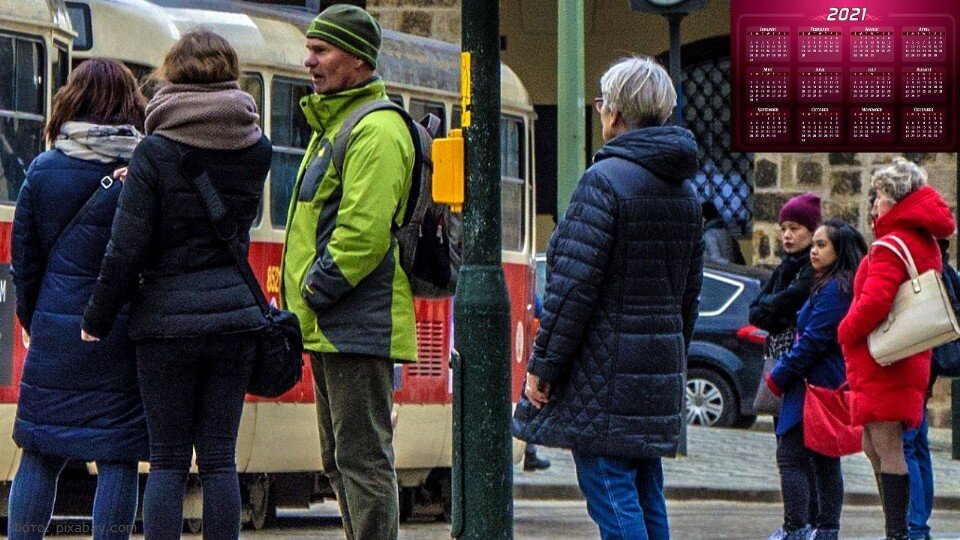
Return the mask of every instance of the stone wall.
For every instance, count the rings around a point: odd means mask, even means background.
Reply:
[[[367,8],[379,21],[383,27],[411,34],[437,39],[459,44],[461,36],[461,6],[459,0],[367,0]]]
[[[873,237],[870,225],[868,192],[872,172],[886,165],[897,154],[847,153],[797,153],[769,154],[757,153],[754,162],[754,215],[752,245],[754,264],[776,265],[782,252],[778,240],[779,230],[777,219],[780,207],[792,196],[806,192],[821,194],[824,217],[840,217],[857,226],[869,242]],[[930,182],[955,211],[957,203],[957,155],[942,153],[909,153],[904,155],[922,165],[927,171]],[[931,425],[948,427],[950,423],[950,380],[940,380],[937,385],[930,406]],[[957,244],[954,236],[950,259],[956,262]]]

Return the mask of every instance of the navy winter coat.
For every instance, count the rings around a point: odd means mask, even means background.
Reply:
[[[696,320],[702,279],[702,221],[700,204],[691,184],[685,180],[697,172],[696,145],[689,130],[668,126],[631,130],[604,144],[579,182],[566,215],[551,238],[547,255],[550,272],[547,282],[544,314],[528,370],[552,385],[551,402],[539,411],[525,398],[516,406],[514,435],[533,443],[569,448],[593,455],[632,458],[651,458],[675,454],[683,423],[686,353]]]
[[[100,182],[122,163],[105,164],[68,157],[57,149],[39,155],[30,166],[17,202],[12,237],[12,272],[16,290],[18,319],[32,337],[23,372],[13,438],[25,451],[80,460],[145,460],[148,456],[147,431],[137,378],[134,348],[127,337],[127,309],[123,311],[114,330],[100,342],[83,342],[80,338],[82,316],[97,279],[121,189],[119,181],[106,188]],[[95,191],[94,205],[86,208],[76,223],[58,243],[57,238]]]
[[[837,338],[837,328],[848,310],[852,301],[852,284],[849,292],[842,292],[837,280],[831,280],[809,298],[797,315],[797,338],[790,351],[778,360],[767,379],[767,383],[776,394],[783,394],[783,401],[776,431],[776,435],[782,435],[802,422],[805,389],[805,380],[814,385],[829,388],[837,388],[846,381],[844,359]]]

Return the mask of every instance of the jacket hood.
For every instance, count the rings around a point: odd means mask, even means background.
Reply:
[[[689,130],[677,126],[658,126],[627,131],[604,144],[593,158],[595,163],[607,158],[617,157],[631,161],[647,169],[663,181],[679,183],[694,176],[698,172],[697,147],[693,134]]]
[[[874,232],[878,238],[886,235],[898,229],[910,229],[926,231],[936,238],[945,238],[951,235],[955,229],[955,220],[950,209],[936,190],[930,186],[926,185],[915,191],[893,206],[889,212],[874,222]]]

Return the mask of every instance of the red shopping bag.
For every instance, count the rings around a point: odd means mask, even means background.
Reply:
[[[848,401],[849,386],[845,384],[836,389],[824,388],[807,383],[804,400],[803,421],[804,445],[809,449],[827,456],[837,457],[862,452],[862,426],[851,426],[850,421],[849,399]]]

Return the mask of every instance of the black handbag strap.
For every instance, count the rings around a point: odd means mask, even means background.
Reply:
[[[52,246],[48,256],[52,256],[60,246],[69,231],[75,227],[79,221],[93,206],[94,201],[98,199],[100,193],[109,189],[115,181],[109,176],[105,176],[100,181],[98,186],[87,200],[61,232]]]
[[[227,209],[212,183],[208,173],[205,169],[194,175],[186,173],[187,169],[181,167],[200,197],[208,217],[218,238],[226,244],[234,260],[235,267],[248,286],[264,316],[270,318],[271,309],[250,266],[247,258],[237,238],[236,226],[227,221]],[[186,160],[186,155],[182,158]]]

